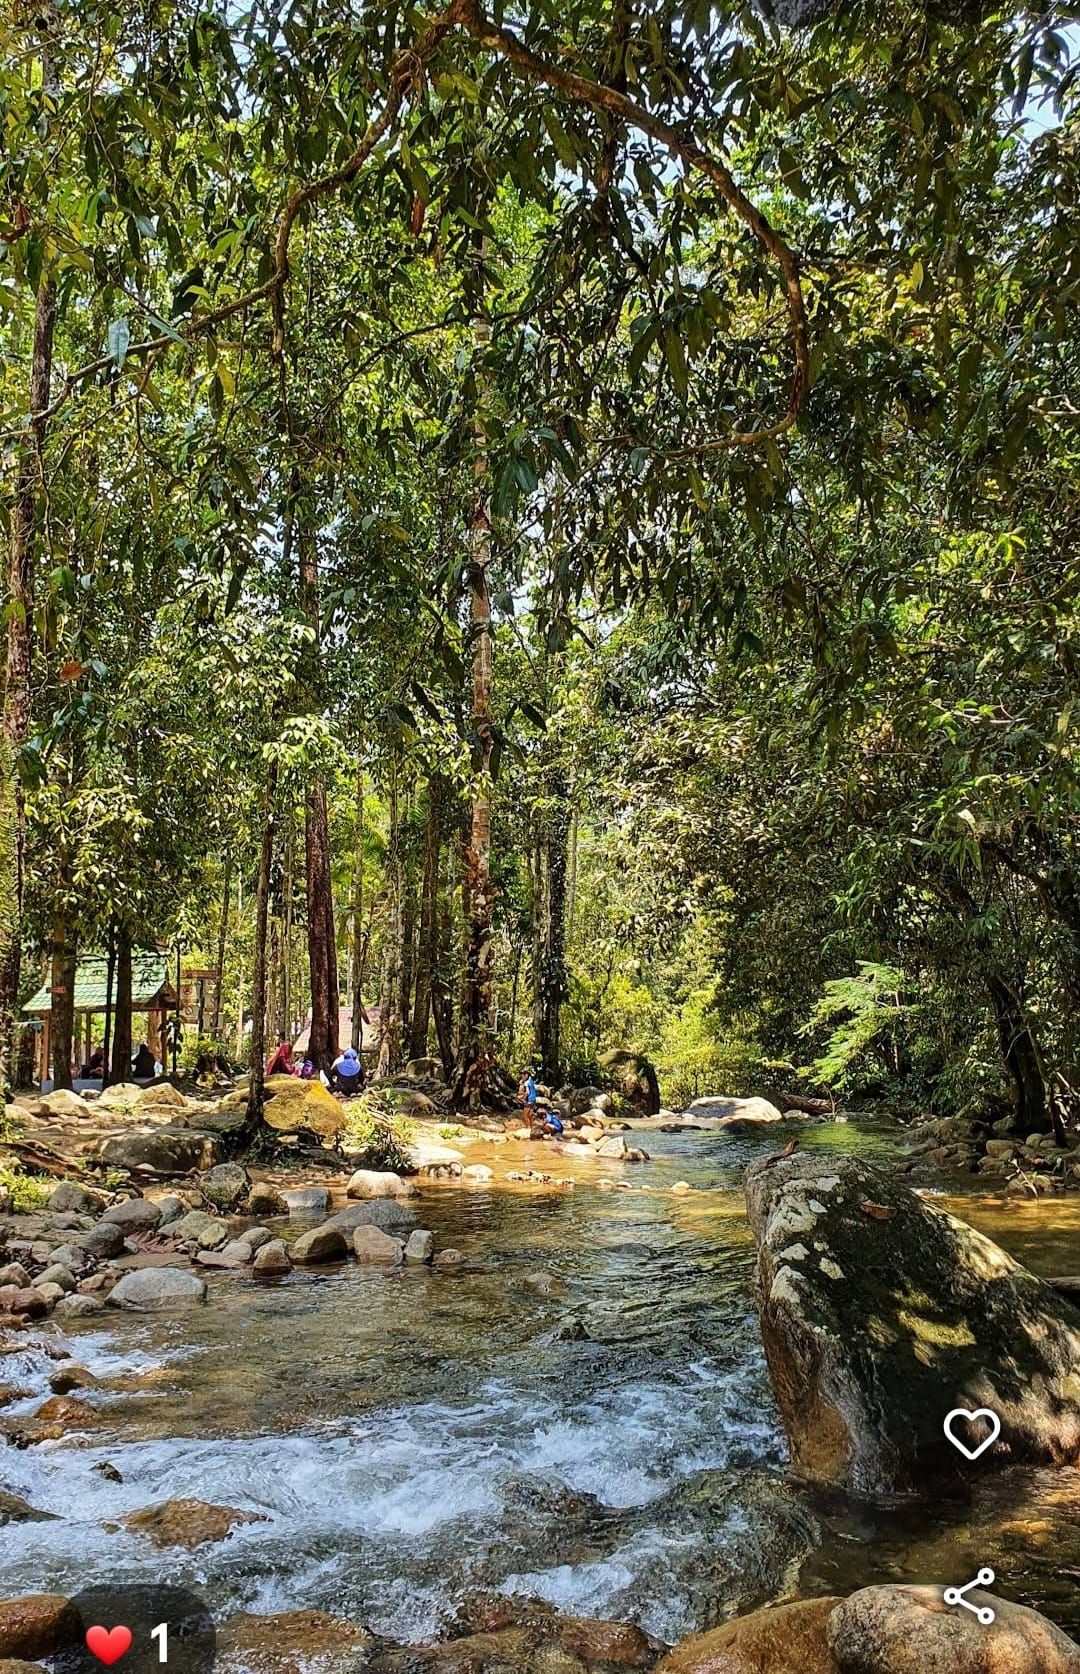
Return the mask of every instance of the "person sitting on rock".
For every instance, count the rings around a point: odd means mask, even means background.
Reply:
[[[266,1063],[265,1075],[268,1077],[274,1074],[286,1074],[295,1075],[299,1072],[293,1059],[292,1046],[285,1034],[279,1034],[277,1046]]]
[[[350,1045],[344,1049],[332,1065],[335,1089],[348,1097],[360,1092],[363,1086],[364,1075],[357,1051]]]

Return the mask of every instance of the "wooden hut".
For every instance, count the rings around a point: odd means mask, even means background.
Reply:
[[[378,1049],[381,1013],[381,1008],[377,1005],[365,1008],[366,1014],[362,1019],[361,1032],[361,1052],[373,1053]],[[353,1010],[351,1006],[339,1006],[338,1021],[339,1045],[343,1048],[351,1043]],[[311,1020],[309,1015],[301,1031],[293,1041],[293,1052],[295,1057],[303,1058],[309,1046]]]
[[[165,952],[133,952],[132,959],[132,1014],[146,1014],[147,1020],[144,1039],[160,1062],[167,1063],[167,1015],[176,1007],[176,993],[169,980],[169,955]],[[92,1049],[93,1017],[107,1010],[108,961],[105,955],[91,955],[80,959],[77,964],[74,994],[74,1048],[77,1066],[89,1059]],[[51,983],[45,983],[22,1009],[24,1017],[37,1024],[40,1031],[37,1047],[36,1064],[39,1083],[51,1077],[51,1028],[52,994]],[[139,1043],[139,1031],[133,1026],[133,1038],[136,1048]],[[115,1006],[115,991],[110,1002]]]

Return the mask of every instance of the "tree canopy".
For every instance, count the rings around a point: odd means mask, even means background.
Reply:
[[[337,1051],[339,1004],[379,1008],[379,1067],[436,1055],[464,1108],[484,1104],[526,1062],[588,1080],[605,1048],[630,1044],[655,1056],[668,1098],[786,1083],[956,1109],[1002,1101],[1023,1131],[1061,1125],[1080,1071],[1077,726],[1078,48],[1064,7],[527,0],[512,6],[151,0],[140,8],[50,0],[4,13],[0,62],[0,398],[6,531],[0,1032],[9,1080],[17,1009],[48,967],[59,992],[78,952],[178,944],[219,975],[212,1033],[223,1049],[262,1060],[266,1032],[307,1022],[319,1060]],[[53,1070],[69,1073],[71,1020],[56,1019]]]

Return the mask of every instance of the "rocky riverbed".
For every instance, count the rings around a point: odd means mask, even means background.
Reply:
[[[167,1555],[171,1573],[211,1599],[237,1668],[285,1667],[260,1659],[258,1619],[289,1612],[298,1654],[322,1632],[312,1611],[376,1638],[359,1667],[458,1669],[514,1666],[565,1669],[649,1666],[667,1645],[784,1597],[845,1594],[877,1582],[961,1581],[996,1553],[1002,1593],[1076,1631],[1080,1609],[1062,1571],[1080,1570],[1075,1474],[1019,1467],[928,1507],[859,1505],[789,1479],[787,1444],[768,1380],[753,1295],[754,1250],[741,1191],[743,1166],[797,1133],[813,1154],[891,1159],[898,1145],[892,1132],[856,1124],[662,1130],[683,1124],[659,1118],[624,1137],[647,1162],[600,1156],[595,1149],[424,1129],[428,1171],[400,1191],[335,1177],[268,1169],[234,1196],[193,1208],[195,1181],[145,1187],[148,1202],[172,1198],[154,1226],[124,1226],[123,1252],[94,1259],[108,1286],[63,1291],[51,1318],[11,1333],[0,1363],[4,1424],[13,1443],[0,1454],[6,1588],[12,1595],[147,1578]],[[1028,1205],[969,1194],[963,1212],[1023,1241],[1025,1260],[1061,1272],[1074,1199]],[[105,1303],[131,1272],[150,1288],[161,1271],[181,1272],[199,1290],[163,1309]],[[585,1618],[631,1625],[643,1638],[585,1646],[565,1623]],[[115,1221],[75,1208],[53,1212],[91,1222],[48,1229],[69,1240]],[[501,1601],[494,1616],[458,1614],[478,1594]],[[276,1243],[286,1256],[276,1271],[258,1270],[259,1255]],[[62,1299],[87,1294],[96,1305],[81,1318]],[[14,1216],[45,1258],[57,1248]],[[391,1647],[428,1642],[443,1649],[405,1654]]]

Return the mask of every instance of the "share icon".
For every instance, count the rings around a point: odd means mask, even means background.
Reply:
[[[993,1585],[996,1578],[995,1573],[990,1567],[981,1568],[974,1580],[961,1587],[949,1587],[944,1590],[943,1599],[946,1606],[958,1606],[973,1613],[982,1626],[987,1627],[995,1622],[995,1611],[988,1606],[978,1606],[967,1601],[965,1595],[976,1588],[984,1588]]]

